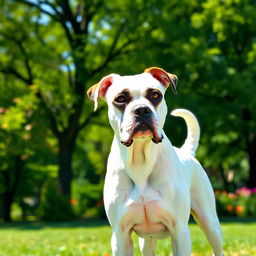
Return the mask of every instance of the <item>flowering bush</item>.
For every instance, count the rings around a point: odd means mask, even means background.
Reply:
[[[256,188],[248,189],[250,188],[243,187],[233,192],[229,192],[217,190],[215,191],[216,201],[218,212],[220,215],[229,216],[240,216],[244,217],[251,216],[256,216]]]

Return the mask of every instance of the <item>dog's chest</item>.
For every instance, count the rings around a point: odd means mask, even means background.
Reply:
[[[151,187],[147,187],[144,194],[141,194],[138,190],[134,189],[131,194],[126,200],[125,205],[125,212],[123,218],[123,225],[131,227],[131,230],[135,231],[139,236],[147,238],[152,238],[150,237],[159,238],[163,238],[170,235],[165,225],[166,219],[169,218],[169,214],[167,212],[164,208],[163,200],[161,196],[160,191],[154,191]]]

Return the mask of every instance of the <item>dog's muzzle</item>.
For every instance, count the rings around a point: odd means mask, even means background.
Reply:
[[[157,144],[161,142],[162,142],[163,137],[162,133],[160,138],[158,134],[157,134],[153,119],[153,113],[151,109],[147,106],[140,106],[135,108],[133,112],[134,118],[134,124],[133,128],[131,132],[131,135],[129,139],[125,141],[120,140],[122,144],[128,147],[132,145],[134,137],[139,134],[151,136],[152,137],[152,141]]]

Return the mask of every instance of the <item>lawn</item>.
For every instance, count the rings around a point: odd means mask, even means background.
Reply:
[[[83,222],[75,222],[44,224],[40,223],[0,224],[0,255],[3,256],[111,256],[110,243],[111,230],[105,221],[85,221]],[[225,221],[222,225],[223,232],[225,240],[225,256],[256,256],[256,221],[241,221],[229,222]],[[199,228],[194,224],[190,224],[193,246],[193,256],[212,256],[211,249]],[[168,239],[157,242],[157,256],[167,256],[171,255],[170,241]],[[135,242],[135,256],[140,255],[136,238],[134,238]]]

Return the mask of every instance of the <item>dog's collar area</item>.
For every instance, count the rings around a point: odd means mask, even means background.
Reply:
[[[161,143],[164,138],[164,137],[161,133],[161,138],[153,137],[152,140],[155,144]],[[132,140],[124,141],[121,140],[121,142],[124,146],[129,147],[133,144],[133,140],[131,139]]]

